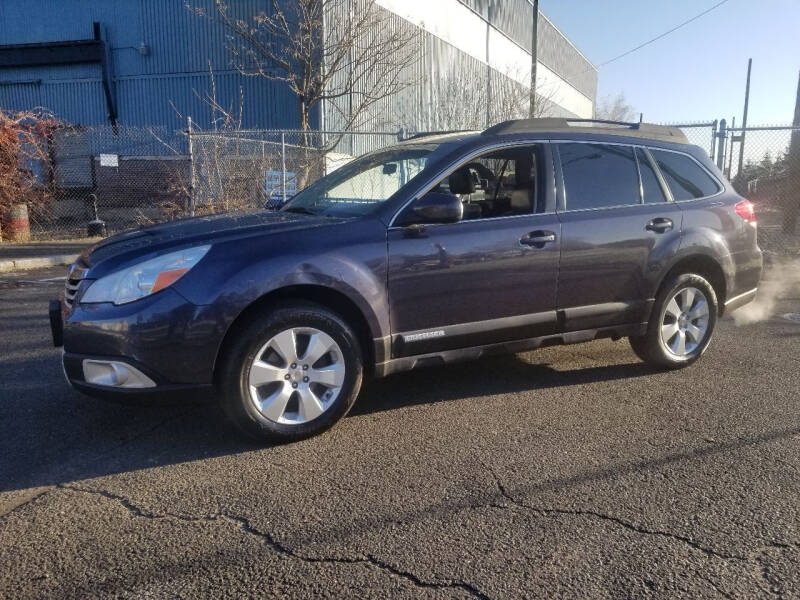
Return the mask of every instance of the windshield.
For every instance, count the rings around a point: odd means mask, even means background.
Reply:
[[[282,210],[290,212],[335,216],[361,216],[373,211],[424,169],[443,145],[430,143],[400,146],[372,153],[355,160],[339,168],[298,193]]]

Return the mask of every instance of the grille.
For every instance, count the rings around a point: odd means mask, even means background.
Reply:
[[[67,308],[71,310],[74,304],[75,298],[79,289],[81,281],[85,274],[87,267],[80,257],[71,267],[65,283],[64,302]]]

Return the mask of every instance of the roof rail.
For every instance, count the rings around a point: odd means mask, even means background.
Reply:
[[[413,140],[428,137],[440,135],[444,135],[458,133],[478,133],[474,130],[462,129],[457,129],[455,130],[450,130],[432,131],[417,133],[403,138],[402,142],[403,141]]]
[[[635,123],[607,120],[593,119],[547,118],[509,120],[490,127],[482,132],[485,135],[516,134],[539,132],[564,133],[568,132],[583,133],[596,133],[653,139],[685,144],[690,143],[685,135],[679,128],[645,123]]]

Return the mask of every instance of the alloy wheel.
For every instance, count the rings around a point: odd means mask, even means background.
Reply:
[[[660,335],[662,344],[670,354],[682,358],[689,356],[699,348],[708,335],[709,325],[709,304],[705,295],[700,289],[693,287],[686,287],[677,291],[666,304],[662,314]]]
[[[248,373],[248,381],[251,399],[256,409],[266,418],[276,423],[295,425],[304,424],[317,418],[331,407],[341,391],[345,378],[345,366],[342,352],[336,341],[323,331],[309,327],[297,327],[282,331],[274,336],[261,347],[251,364]]]

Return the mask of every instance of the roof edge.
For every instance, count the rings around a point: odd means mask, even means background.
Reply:
[[[542,132],[565,133],[589,133],[644,138],[683,144],[689,144],[689,140],[681,130],[675,127],[652,124],[589,119],[553,118],[536,118],[530,119],[509,120],[490,127],[483,131],[482,135],[498,135],[505,134]]]

